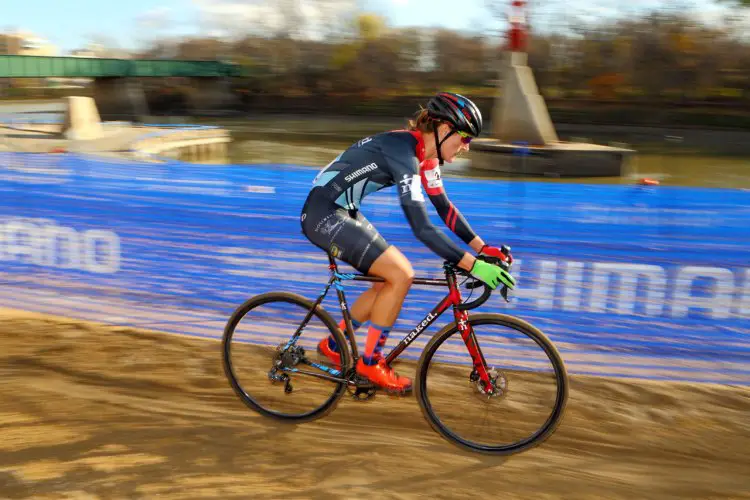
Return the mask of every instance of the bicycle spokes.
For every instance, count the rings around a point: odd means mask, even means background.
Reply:
[[[340,383],[340,372],[316,352],[317,343],[331,334],[331,327],[318,313],[310,314],[309,304],[290,299],[261,303],[253,306],[236,322],[231,340],[230,356],[233,376],[245,397],[252,398],[252,403],[282,418],[305,418],[319,408],[324,406],[346,388]]]
[[[510,453],[522,449],[548,433],[557,421],[565,399],[565,374],[554,352],[532,331],[526,331],[524,324],[505,322],[503,315],[475,315],[468,320],[468,324],[444,333],[427,350],[420,370],[419,397],[424,410],[445,436],[468,448],[496,453]]]

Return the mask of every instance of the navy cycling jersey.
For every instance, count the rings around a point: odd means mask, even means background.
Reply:
[[[424,160],[425,149],[421,133],[414,131],[392,131],[365,138],[359,141],[342,153],[319,173],[313,182],[316,200],[327,200],[333,205],[352,211],[358,211],[363,200],[368,194],[396,185],[400,202],[407,219],[416,237],[438,255],[452,263],[458,263],[465,253],[431,223],[425,208],[423,188],[442,219],[451,230],[468,245],[476,236],[464,218],[446,196],[437,160]]]

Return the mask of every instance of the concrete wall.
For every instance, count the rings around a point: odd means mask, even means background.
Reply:
[[[93,94],[102,118],[106,120],[125,120],[138,121],[140,117],[147,116],[149,112],[148,105],[143,87],[137,78],[96,78],[93,84]],[[198,113],[224,109],[235,106],[229,80],[224,78],[201,78],[191,78],[190,85],[192,91],[188,96],[188,104],[192,112]]]
[[[228,79],[222,78],[194,78],[190,80],[193,91],[188,98],[189,105],[194,112],[202,112],[220,109],[225,109],[232,104],[233,97],[230,88],[230,83]]]
[[[139,81],[131,78],[96,78],[93,84],[93,94],[101,117],[105,120],[122,120],[139,121],[140,117],[147,116],[149,112],[144,93]]]

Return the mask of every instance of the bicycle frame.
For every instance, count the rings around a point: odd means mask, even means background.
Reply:
[[[449,265],[444,265],[446,279],[415,278],[412,284],[419,285],[449,287],[449,292],[388,354],[385,359],[389,365],[396,358],[452,305],[455,320],[462,338],[473,361],[473,366],[481,380],[486,384],[491,384],[486,362],[471,326],[468,322],[468,313],[460,308],[462,298],[457,282],[455,270]],[[297,331],[287,345],[291,345],[297,339],[312,316],[313,310],[320,305],[333,284],[336,288],[337,294],[346,326],[346,332],[355,361],[359,356],[356,341],[351,321],[351,317],[341,281],[346,280],[373,282],[385,282],[382,278],[357,274],[345,274],[339,273],[337,265],[333,257],[329,254],[329,269],[331,273],[331,277],[323,292],[316,300]]]

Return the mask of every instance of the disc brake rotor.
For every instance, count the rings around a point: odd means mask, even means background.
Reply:
[[[500,397],[501,398],[507,394],[508,386],[507,378],[503,372],[499,372],[496,368],[490,368],[487,370],[490,380],[490,384],[488,385],[481,380],[477,371],[473,370],[469,378],[476,388],[476,394],[484,399],[486,397],[487,399]]]

